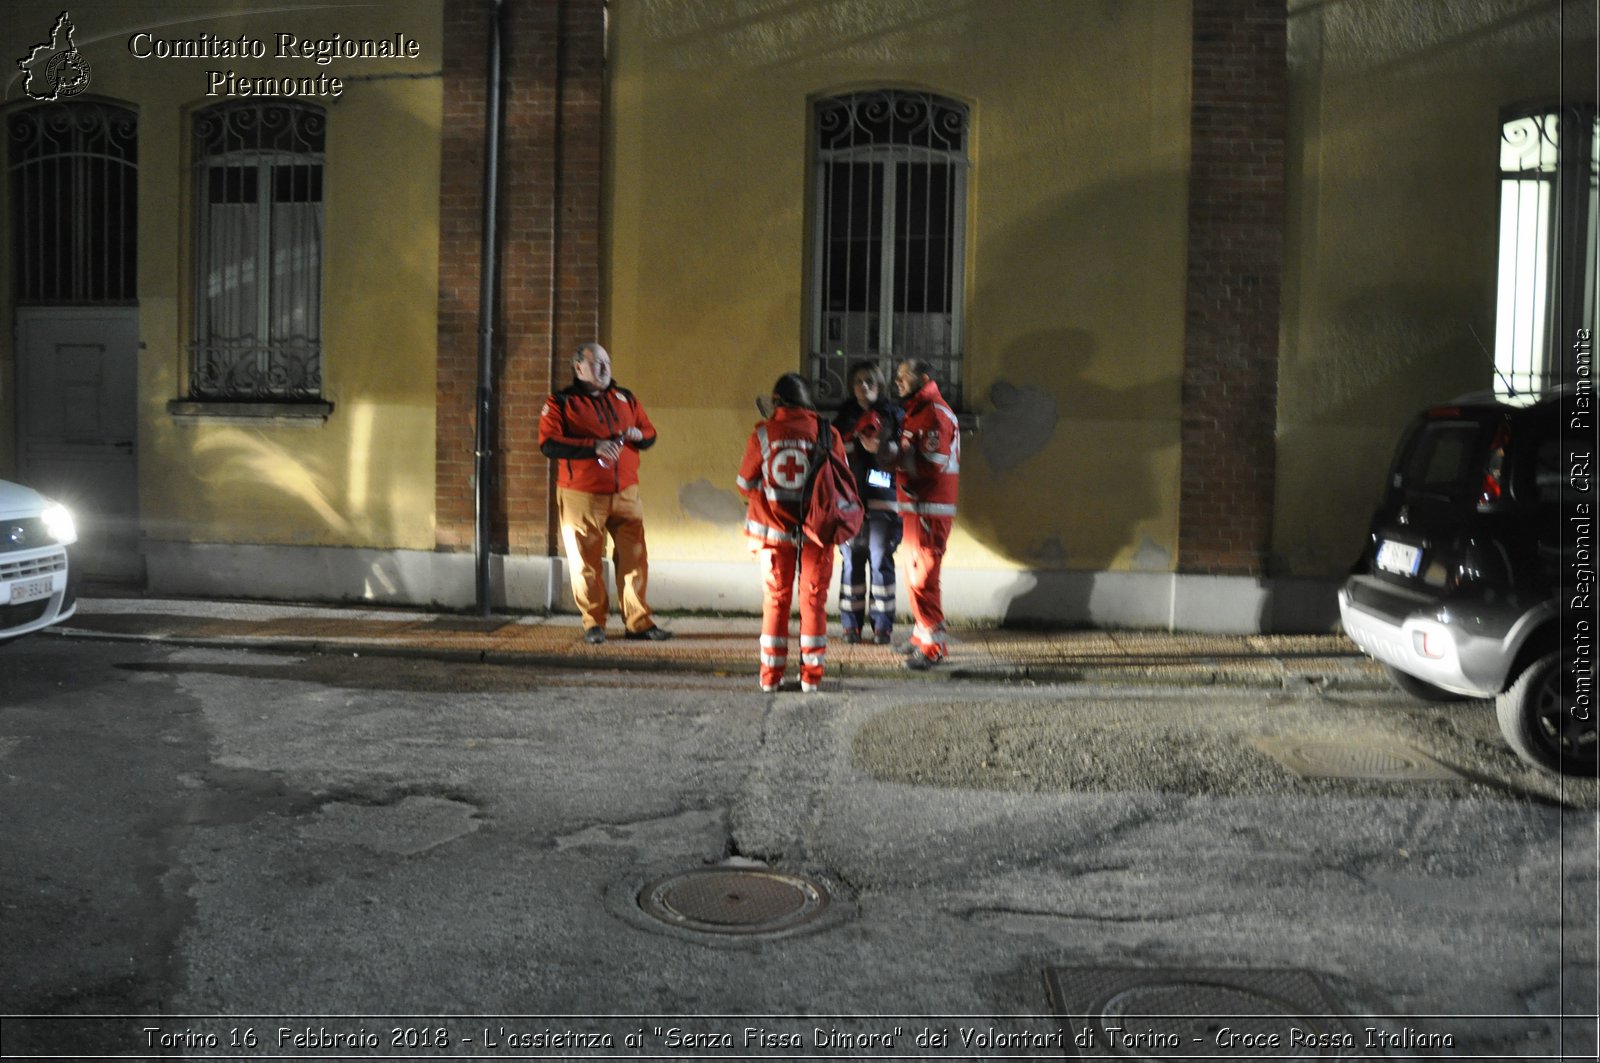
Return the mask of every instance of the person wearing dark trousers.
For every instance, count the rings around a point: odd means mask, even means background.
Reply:
[[[845,642],[858,643],[866,636],[879,645],[890,643],[896,606],[896,586],[894,553],[902,537],[901,519],[897,509],[892,471],[898,451],[904,411],[888,397],[882,373],[874,361],[855,361],[848,376],[850,394],[839,407],[832,423],[841,436],[858,491],[866,511],[859,535],[840,546],[839,610]]]

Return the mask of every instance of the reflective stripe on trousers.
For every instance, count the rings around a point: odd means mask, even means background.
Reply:
[[[869,616],[874,633],[891,633],[896,608],[894,551],[901,538],[901,519],[897,516],[890,520],[870,513],[859,534],[840,548],[840,595],[839,604],[842,626],[846,632],[860,632]]]
[[[827,640],[826,602],[832,576],[832,547],[820,547],[806,539],[800,547],[787,543],[765,544],[758,551],[764,582],[760,680],[763,686],[774,686],[782,680],[786,666],[790,616],[798,567],[800,589],[801,679],[804,684],[814,685],[820,682],[824,670]]]

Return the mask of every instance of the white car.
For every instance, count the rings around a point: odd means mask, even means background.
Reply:
[[[76,579],[71,567],[69,548],[77,539],[73,518],[65,507],[22,485],[0,479],[0,644],[70,618],[76,610]]]

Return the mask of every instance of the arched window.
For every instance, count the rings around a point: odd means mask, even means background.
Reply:
[[[308,401],[320,398],[325,120],[321,107],[272,99],[266,102],[229,103],[201,110],[193,116],[194,306],[189,385],[190,398],[219,401]]]
[[[137,173],[137,121],[134,111],[115,104],[87,101],[63,101],[30,107],[11,116],[8,123],[13,245],[13,279],[15,299],[22,305],[104,304],[131,303],[136,297]]]
[[[1597,219],[1600,215],[1600,125],[1594,104],[1570,104],[1564,106],[1514,111],[1504,118],[1500,143],[1501,203],[1495,350],[1496,392],[1503,398],[1535,396],[1560,375],[1580,327],[1594,327],[1597,250]]]
[[[830,405],[845,397],[848,365],[858,359],[872,359],[891,372],[894,360],[912,357],[932,362],[947,402],[961,408],[963,276],[967,175],[968,111],[964,105],[923,91],[881,90],[824,98],[815,104],[813,154],[815,182],[809,371],[819,402]]]

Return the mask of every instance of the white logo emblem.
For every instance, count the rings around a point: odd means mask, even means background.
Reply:
[[[803,487],[809,466],[808,457],[804,450],[796,446],[781,446],[774,449],[767,461],[766,468],[767,479],[774,487],[785,490],[797,490]]]
[[[24,74],[23,86],[25,93],[35,100],[54,101],[77,95],[87,89],[90,79],[90,66],[76,47],[73,37],[75,28],[68,12],[63,10],[52,29],[50,40],[34,46],[17,64]]]

